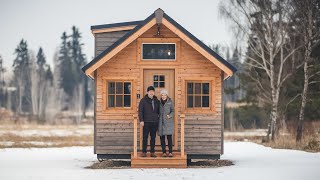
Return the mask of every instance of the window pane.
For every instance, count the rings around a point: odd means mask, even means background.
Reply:
[[[158,75],[154,75],[154,81],[158,81]]]
[[[113,82],[109,82],[108,85],[108,94],[114,94],[115,92],[115,83]]]
[[[201,107],[201,96],[195,96],[195,107]]]
[[[160,82],[159,85],[161,87],[165,87],[165,82]]]
[[[165,81],[165,76],[163,75],[160,76],[160,81]]]
[[[209,94],[209,83],[203,83],[202,86],[202,94]]]
[[[115,107],[115,96],[113,95],[109,95],[108,98],[108,107]]]
[[[209,107],[209,96],[203,96],[202,99],[202,107]]]
[[[123,95],[116,95],[116,107],[123,107]]]
[[[193,83],[187,83],[187,93],[189,94],[193,94]]]
[[[124,107],[130,107],[131,105],[131,96],[129,95],[125,95],[124,98]]]
[[[124,94],[131,94],[131,83],[127,82],[125,83],[124,84]]]
[[[154,82],[154,87],[157,88],[158,86],[158,82]]]
[[[193,96],[188,96],[187,99],[187,107],[193,107]]]
[[[116,94],[123,94],[123,83],[121,82],[116,82]]]
[[[143,44],[142,49],[143,47],[143,59],[175,59],[175,44]]]
[[[195,83],[195,94],[201,94],[201,83]]]

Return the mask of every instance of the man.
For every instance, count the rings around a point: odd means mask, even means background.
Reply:
[[[146,157],[147,147],[147,142],[149,134],[150,132],[150,149],[151,157],[156,157],[155,152],[155,144],[156,132],[158,128],[159,114],[159,101],[155,95],[154,96],[155,90],[153,86],[149,86],[147,89],[147,93],[141,100],[139,104],[139,117],[140,123],[143,127],[143,142],[142,157]]]

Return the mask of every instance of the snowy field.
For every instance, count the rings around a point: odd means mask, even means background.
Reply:
[[[96,160],[92,147],[43,148],[18,149],[0,149],[0,180],[21,179],[56,179],[60,180],[69,179],[93,179],[97,180],[101,179],[105,180],[112,179],[150,179],[154,180],[161,179],[199,179],[203,180],[207,179],[214,180],[224,179],[269,180],[320,180],[320,153],[309,153],[301,151],[273,149],[249,142],[225,142],[225,155],[221,158],[233,161],[235,165],[226,167],[214,168],[198,168],[176,169],[86,169],[85,167],[93,164]]]

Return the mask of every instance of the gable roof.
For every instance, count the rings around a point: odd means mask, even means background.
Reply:
[[[126,34],[105,50],[100,54],[94,58],[91,62],[82,67],[82,71],[87,75],[93,78],[92,74],[94,70],[95,70],[108,60],[116,54],[122,49],[116,50],[117,47],[123,46],[123,48],[134,40],[138,37],[144,32],[156,24],[155,13],[153,13],[143,21],[133,21],[137,23],[134,29],[133,29]],[[162,23],[175,33],[182,39],[186,41],[186,42],[197,50],[215,64],[227,74],[227,77],[231,76],[232,74],[236,72],[236,68],[229,63],[201,41],[197,38],[175,21],[169,16],[163,12],[163,21]],[[115,24],[111,24],[107,25],[101,25],[106,27],[111,26],[115,26]],[[105,62],[101,62],[102,59]],[[158,10],[163,10],[159,9]]]

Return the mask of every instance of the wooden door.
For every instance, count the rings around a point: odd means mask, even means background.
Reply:
[[[143,96],[147,95],[147,88],[152,85],[155,89],[155,95],[158,97],[159,101],[161,97],[160,92],[162,89],[166,89],[168,91],[168,95],[172,100],[174,104],[175,96],[175,89],[174,84],[175,86],[175,81],[174,70],[167,70],[151,69],[147,69],[149,70],[144,70],[144,77],[143,81],[144,83],[143,92],[144,92]],[[160,138],[157,133],[156,142],[156,150],[161,150],[161,147]],[[140,136],[140,140],[141,144],[140,146],[142,147],[142,136]],[[173,146],[174,144],[174,135],[173,138]],[[148,147],[149,145],[149,139],[148,141]],[[174,134],[177,133],[176,131]]]

